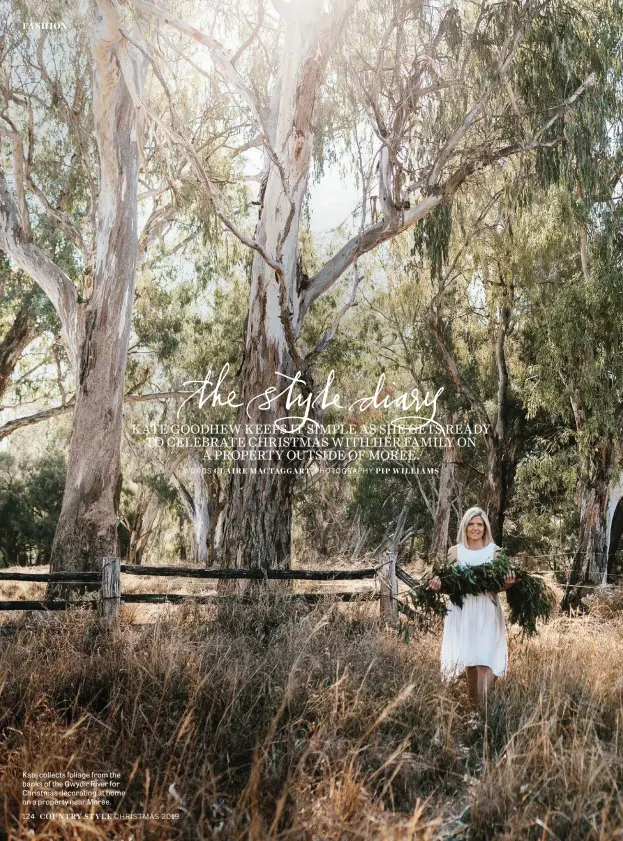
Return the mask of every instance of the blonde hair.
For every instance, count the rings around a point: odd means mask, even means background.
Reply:
[[[462,517],[458,530],[457,539],[457,543],[467,547],[467,527],[470,521],[477,516],[481,518],[485,527],[485,533],[483,537],[485,546],[493,542],[493,539],[489,520],[486,514],[482,508],[476,506],[468,509]]]

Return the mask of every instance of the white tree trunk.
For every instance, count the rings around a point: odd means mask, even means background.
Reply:
[[[93,292],[89,300],[79,304],[77,313],[78,365],[76,372],[76,395],[66,483],[61,512],[52,549],[51,570],[96,570],[103,556],[117,554],[116,531],[121,480],[120,450],[122,433],[122,413],[127,352],[131,325],[137,255],[137,198],[139,158],[135,107],[119,66],[118,53],[121,36],[114,6],[107,0],[97,0],[92,45],[94,60],[93,106],[100,163],[100,176]],[[142,87],[142,68],[136,61],[134,84]]]
[[[196,551],[196,562],[203,566],[207,566],[209,562],[209,548],[211,525],[211,519],[207,486],[199,469],[193,472],[193,487],[194,491],[193,498],[194,505],[193,526]],[[201,467],[201,463],[192,457],[192,462],[195,467]]]
[[[210,560],[210,549],[212,545],[215,528],[215,520],[219,513],[212,511],[210,490],[207,486],[201,472],[202,464],[197,458],[191,455],[189,459],[193,467],[193,491],[192,496],[174,472],[171,480],[176,488],[185,511],[192,524],[193,538],[191,557],[193,562],[207,567]]]
[[[242,373],[241,408],[239,419],[240,424],[270,424],[287,414],[282,401],[269,411],[259,411],[257,400],[247,413],[246,406],[252,398],[269,388],[283,389],[288,383],[280,374],[291,377],[303,366],[296,344],[303,314],[304,290],[297,270],[300,217],[309,177],[313,134],[311,122],[317,93],[323,77],[328,56],[343,24],[345,9],[337,19],[323,14],[321,2],[314,0],[305,6],[290,9],[279,77],[266,127],[268,139],[264,160],[268,175],[262,191],[256,240],[267,254],[273,255],[282,271],[275,271],[256,250],[253,257],[248,321]],[[286,568],[290,565],[293,474],[274,473],[254,474],[233,475],[230,483],[225,511],[222,555],[226,564],[239,567]],[[273,460],[273,466],[286,463],[283,452],[281,461]]]

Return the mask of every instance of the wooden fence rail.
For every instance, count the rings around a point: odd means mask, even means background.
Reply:
[[[266,579],[273,580],[357,580],[375,577],[377,570],[373,568],[357,570],[332,570],[328,571],[298,570],[271,570],[267,571],[257,570],[223,569],[203,569],[168,567],[152,567],[121,564],[120,571],[124,574],[155,576],[186,577],[224,580],[241,579],[262,580]]]
[[[348,581],[374,579],[380,572],[374,567],[355,570],[273,570],[203,569],[176,567],[152,567],[121,564],[118,557],[106,557],[101,560],[100,572],[60,572],[38,573],[0,572],[0,581],[43,582],[74,584],[97,584],[98,588],[92,592],[99,598],[24,600],[0,601],[0,611],[64,610],[72,607],[97,608],[105,624],[112,624],[118,619],[121,603],[142,604],[182,603],[211,604],[226,602],[251,603],[257,599],[243,596],[174,594],[170,593],[122,593],[121,574],[126,574],[156,577],[174,577],[219,580],[281,580]],[[378,593],[339,592],[335,593],[286,593],[281,598],[310,604],[317,603],[327,596],[344,602],[376,599]],[[393,557],[389,574],[384,569],[381,574],[381,616],[392,623],[397,612],[395,585],[387,587],[387,578],[396,581],[395,561]]]
[[[91,582],[98,583],[102,575],[98,572],[67,572],[45,573],[34,573],[0,572],[0,581],[17,581],[50,582],[85,583]]]

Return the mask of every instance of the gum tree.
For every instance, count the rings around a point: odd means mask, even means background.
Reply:
[[[620,442],[623,431],[623,340],[621,302],[623,298],[621,271],[622,248],[620,211],[614,202],[610,208],[603,205],[589,232],[585,257],[581,255],[581,242],[568,210],[568,202],[559,199],[551,203],[549,218],[542,212],[539,217],[548,236],[543,238],[541,254],[536,246],[532,253],[535,279],[530,292],[532,312],[527,355],[532,384],[529,402],[530,411],[545,410],[566,432],[575,447],[578,477],[575,498],[579,515],[579,531],[573,542],[575,547],[569,579],[570,587],[563,602],[567,607],[577,601],[584,585],[604,585],[608,571],[609,502],[617,503],[621,493],[617,480],[621,472]],[[549,264],[548,283],[538,282],[546,258]]]
[[[579,51],[576,24],[581,6],[566,2],[452,3],[414,5],[403,0],[336,0],[327,7],[319,0],[241,7],[238,14],[228,2],[207,10],[204,21],[144,0],[131,0],[130,5],[153,29],[146,51],[169,104],[163,114],[135,95],[146,117],[187,158],[189,176],[203,191],[220,223],[252,251],[245,351],[239,378],[240,422],[270,424],[288,413],[279,398],[264,412],[249,400],[268,389],[282,390],[284,379],[302,371],[309,385],[313,359],[335,332],[340,316],[350,307],[358,281],[357,264],[368,254],[409,229],[450,200],[479,171],[495,166],[515,155],[565,146],[565,117],[600,80],[603,69],[592,53]],[[263,168],[255,232],[230,210],[208,166],[199,160],[191,130],[180,120],[163,57],[163,32],[176,60],[187,59],[189,71],[220,83],[247,129],[247,144],[262,148]],[[357,230],[325,262],[311,269],[301,261],[301,216],[313,162],[333,143],[339,125],[368,138],[372,153],[358,156],[362,201],[356,212]],[[232,476],[225,513],[224,562],[240,566],[289,566],[294,476],[268,472]],[[300,336],[306,316],[316,301],[345,277],[352,277],[353,292],[336,315],[336,323],[315,349],[305,348]],[[591,12],[580,14],[583,35],[595,24]],[[231,45],[238,32],[242,41]]]
[[[92,57],[92,81],[81,27],[76,27],[75,41],[63,50],[41,37],[36,45],[25,44],[12,56],[11,75],[4,75],[3,133],[13,146],[11,179],[0,169],[0,245],[13,263],[40,285],[56,310],[76,380],[76,388],[66,485],[51,557],[51,570],[83,570],[93,568],[101,556],[114,553],[121,477],[120,452],[126,358],[131,324],[137,254],[137,199],[139,156],[137,117],[121,66],[140,90],[145,72],[140,55],[122,38],[115,8],[110,0],[96,0],[88,33]],[[49,218],[78,253],[76,280],[48,252],[41,228],[31,223],[31,205]],[[58,191],[54,198],[43,188],[36,160],[54,140],[65,159],[56,183]],[[62,127],[45,135],[45,120],[60,113]],[[94,126],[92,134],[81,120],[91,112]]]

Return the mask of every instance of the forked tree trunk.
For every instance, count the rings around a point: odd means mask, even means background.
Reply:
[[[265,165],[268,177],[262,193],[256,239],[268,255],[275,255],[282,268],[281,276],[257,251],[253,255],[249,312],[241,383],[239,423],[269,425],[289,414],[285,409],[283,399],[277,401],[268,412],[259,409],[260,401],[249,402],[271,387],[281,391],[289,384],[283,375],[293,377],[300,365],[294,345],[300,326],[303,293],[297,271],[300,214],[307,187],[311,157],[312,132],[311,123],[316,94],[321,81],[328,54],[327,45],[338,33],[328,31],[323,38],[321,22],[322,5],[310,4],[310,12],[316,11],[317,19],[304,21],[302,13],[289,15],[279,84],[272,103],[269,128],[271,150],[265,151]],[[278,472],[277,468],[291,467],[284,449],[269,462],[246,461],[247,472],[232,475],[227,496],[222,554],[225,565],[248,568],[289,568],[291,551],[292,502],[295,477],[293,473]],[[268,469],[264,473],[252,472],[257,466]]]
[[[112,4],[101,0],[97,7],[93,41],[94,71],[93,107],[100,164],[100,176],[93,292],[88,301],[78,304],[76,392],[66,483],[61,512],[52,548],[51,571],[75,571],[98,570],[100,558],[117,555],[116,531],[122,478],[120,459],[125,372],[133,306],[137,252],[137,197],[139,157],[135,108],[119,66],[121,36]],[[142,87],[141,71],[135,71],[135,83],[138,89]]]
[[[506,343],[512,311],[509,303],[499,309],[499,320],[495,348],[495,358],[498,380],[497,409],[494,420],[488,413],[483,399],[462,376],[445,337],[439,312],[431,320],[431,328],[441,351],[445,365],[460,392],[466,396],[481,422],[492,428],[486,439],[486,470],[479,500],[480,505],[487,513],[490,520],[493,538],[497,544],[501,546],[506,510],[514,482],[518,458],[525,432],[526,415],[522,405],[510,394],[509,377],[506,360]]]
[[[487,442],[487,460],[485,481],[481,493],[480,504],[489,516],[493,539],[498,545],[502,544],[505,517],[510,495],[514,484],[518,457],[524,435],[526,414],[522,404],[511,396],[509,386],[509,377],[506,359],[506,339],[508,334],[512,310],[510,304],[505,304],[499,311],[500,320],[497,334],[495,355],[498,378],[498,402],[495,426]]]

